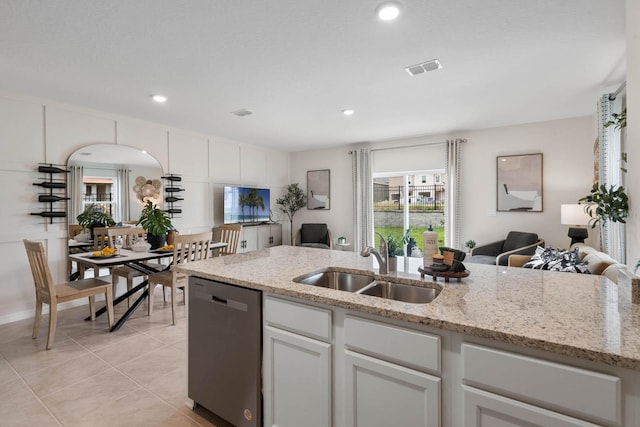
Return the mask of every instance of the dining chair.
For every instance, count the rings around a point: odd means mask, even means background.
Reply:
[[[227,243],[227,246],[219,249],[218,255],[220,256],[229,255],[237,253],[237,249],[242,229],[242,225],[238,224],[224,224],[219,227],[220,236],[219,239],[222,242]]]
[[[121,247],[129,248],[134,244],[137,239],[143,239],[145,234],[143,227],[113,227],[107,229],[108,245],[113,248],[118,248],[117,242],[120,240]],[[115,266],[111,270],[113,293],[114,297],[117,296],[117,286],[120,277],[126,279],[127,292],[131,290],[133,286],[133,279],[137,277],[147,277],[144,273],[127,266]],[[157,264],[151,266],[156,268]]]
[[[149,275],[149,285],[148,314],[151,315],[153,308],[153,300],[154,288],[158,284],[171,288],[172,322],[175,326],[176,289],[183,286],[185,305],[187,300],[187,275],[176,270],[176,266],[207,258],[212,238],[212,232],[201,233],[182,235],[176,235],[174,243],[172,264],[170,269],[162,272],[154,273]]]
[[[69,224],[68,227],[68,239],[72,239],[79,234],[83,232],[84,228],[81,225],[77,224]]]
[[[114,319],[112,286],[107,282],[93,278],[55,284],[52,278],[44,248],[42,243],[23,239],[33,277],[36,293],[36,308],[32,338],[36,339],[42,314],[42,304],[49,304],[49,322],[46,349],[51,349],[53,345],[55,336],[57,319],[57,304],[65,302],[88,297],[91,316],[91,320],[95,320],[95,295],[105,294],[109,328],[113,325]]]
[[[93,230],[93,246],[88,251],[99,251],[108,246],[109,246],[108,233],[108,227],[95,227]],[[84,280],[84,276],[86,268],[83,264],[78,266],[79,277]],[[99,268],[94,268],[94,279],[100,276]]]

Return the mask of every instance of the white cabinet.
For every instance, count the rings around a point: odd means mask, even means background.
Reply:
[[[415,426],[435,427],[440,426],[440,378],[378,359],[347,351],[345,357],[346,403],[347,425],[362,427]]]
[[[244,226],[243,225],[237,252],[239,253],[243,253],[280,245],[282,244],[282,226],[279,224],[264,224],[262,225],[252,225]]]
[[[258,227],[258,240],[260,248],[278,246],[282,244],[282,226],[279,224],[273,224],[271,225],[265,225]]]
[[[493,426],[528,425],[512,421],[499,424],[494,421],[495,416],[513,420],[526,420],[537,425],[554,426],[593,426],[592,422],[608,425],[620,425],[622,418],[621,406],[622,398],[621,379],[616,376],[604,374],[563,364],[469,343],[462,343],[462,369],[463,393],[465,412],[465,426]]]
[[[328,427],[332,425],[332,388],[331,311],[271,297],[265,296],[264,301],[263,358],[264,426],[290,427],[309,426]]]
[[[433,335],[372,320],[346,315],[344,322],[344,349],[345,378],[346,425],[363,427],[399,425],[404,426],[421,426],[436,427],[441,425],[441,379],[425,372],[440,373],[440,337]]]

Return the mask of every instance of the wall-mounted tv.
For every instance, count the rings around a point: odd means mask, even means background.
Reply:
[[[268,222],[270,219],[270,189],[265,189],[244,187],[232,186],[224,186],[224,224],[237,223],[255,223]]]

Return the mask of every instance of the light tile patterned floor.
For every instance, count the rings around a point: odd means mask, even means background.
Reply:
[[[118,332],[108,333],[106,315],[93,322],[83,321],[88,312],[88,306],[77,307],[59,312],[55,344],[52,350],[45,351],[48,316],[44,316],[37,339],[31,339],[33,319],[26,320],[0,326],[0,425],[19,426],[227,426],[229,425],[200,407],[193,411],[184,405],[187,398],[187,352],[185,307],[179,292],[177,325],[172,326],[170,303],[164,303],[158,287],[154,301],[154,311],[151,317],[147,316],[146,301]],[[116,309],[116,317],[120,316],[126,308],[126,303]]]

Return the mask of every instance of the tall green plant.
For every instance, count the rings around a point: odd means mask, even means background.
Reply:
[[[579,202],[586,202],[585,207],[585,212],[592,218],[590,222],[592,229],[599,223],[608,221],[613,222],[626,223],[626,219],[629,211],[628,198],[623,186],[616,187],[612,185],[608,188],[604,185],[599,185],[596,182],[588,195],[580,199]]]
[[[306,195],[300,187],[298,183],[292,183],[287,188],[287,193],[276,200],[276,204],[278,205],[280,210],[288,216],[290,223],[290,237],[291,245],[293,245],[293,220],[295,213],[306,205],[307,199]]]

